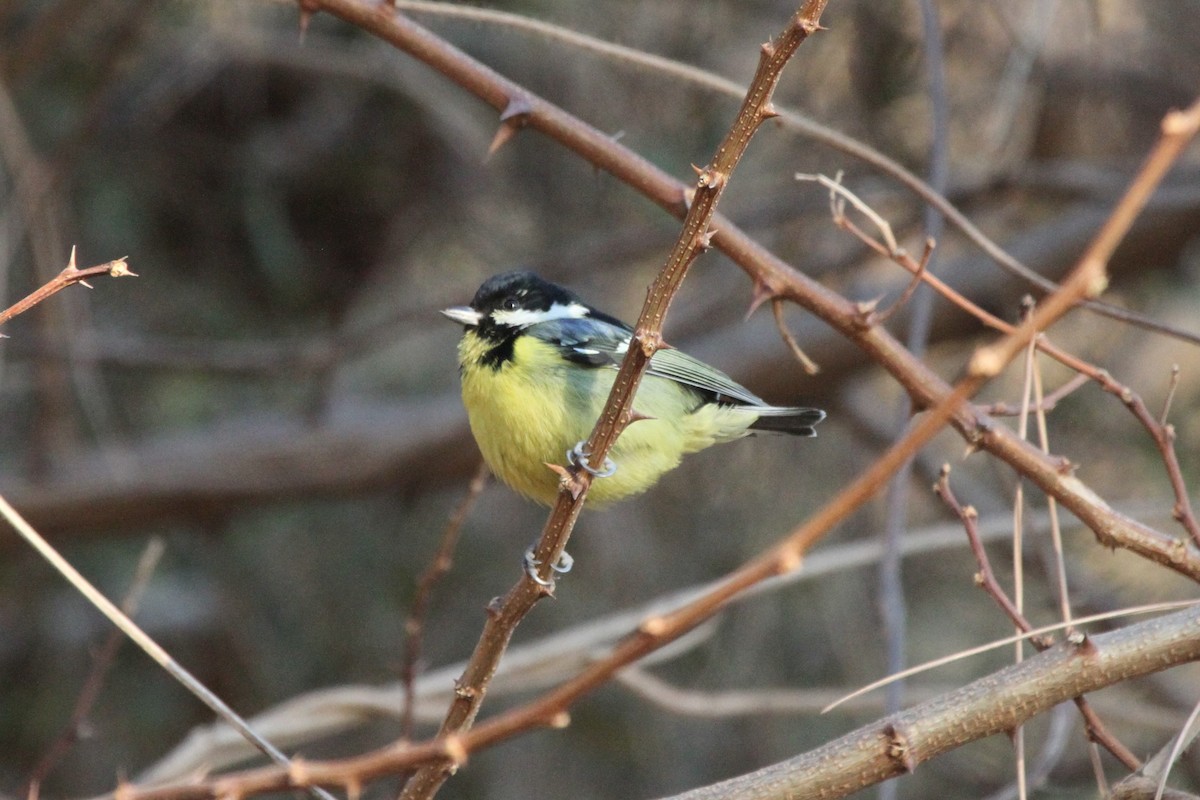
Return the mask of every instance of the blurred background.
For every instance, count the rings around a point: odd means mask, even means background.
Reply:
[[[80,267],[127,255],[137,278],[72,287],[6,326],[0,349],[0,492],[111,598],[123,596],[149,540],[166,544],[137,618],[175,657],[238,711],[252,715],[305,692],[346,684],[389,685],[399,680],[413,589],[479,462],[458,397],[455,347],[460,331],[436,310],[467,301],[487,275],[528,265],[617,316],[633,319],[678,230],[675,219],[541,135],[525,131],[487,158],[498,115],[413,59],[328,16],[315,16],[302,43],[294,5],[266,1],[0,0],[0,286],[6,306],[52,278],[76,245]],[[1200,85],[1200,2],[948,1],[936,3],[945,62],[951,199],[1007,250],[1052,279],[1071,265],[1153,143],[1163,112],[1190,103]],[[670,703],[666,689],[615,683],[580,703],[567,730],[534,733],[472,758],[441,797],[654,797],[732,776],[806,750],[883,714],[882,695],[821,717],[815,707],[886,672],[882,641],[878,565],[849,549],[877,541],[888,513],[880,501],[837,530],[818,550],[831,572],[742,602],[652,674],[707,712]],[[817,440],[755,437],[695,455],[643,497],[583,518],[570,545],[578,567],[518,630],[516,646],[720,577],[795,527],[896,437],[908,405],[880,367],[809,315],[789,307],[783,319],[822,372],[808,377],[779,335],[768,304],[747,319],[752,283],[716,251],[697,262],[667,320],[667,341],[721,368],[772,402],[814,404],[830,411]],[[740,99],[494,21],[415,17],[490,66],[604,131],[684,181],[711,156]],[[793,173],[836,172],[888,219],[911,252],[922,249],[922,203],[882,172],[783,126],[768,125],[751,144],[721,210],[789,263],[853,300],[895,300],[908,277],[831,224],[825,192]],[[867,143],[919,173],[927,173],[933,116],[918,3],[832,0],[822,22],[831,30],[805,43],[785,74],[775,102]],[[67,724],[109,625],[11,532],[0,534],[0,796],[17,796]],[[917,461],[906,514],[907,540],[941,543],[903,561],[908,664],[1008,635],[1011,626],[973,582],[976,565],[958,528],[928,488],[943,460],[953,463],[955,491],[1003,535],[1017,484],[1009,469],[945,433]],[[95,795],[142,773],[212,715],[139,651],[124,646],[70,749],[44,778],[42,796]],[[712,71],[743,85],[752,76],[760,45],[795,11],[787,2],[555,2],[488,4]],[[425,632],[424,665],[436,669],[467,657],[489,600],[511,586],[546,513],[492,483],[466,519],[452,572],[436,586]],[[1191,148],[1114,260],[1109,301],[1196,334],[1200,324],[1200,156]],[[1117,400],[1088,385],[1062,401],[1049,417],[1051,447],[1112,504],[1172,533],[1170,488],[1153,443]],[[1200,381],[1197,345],[1077,311],[1053,332],[1054,341],[1105,368],[1161,410],[1175,363],[1183,368],[1171,411],[1185,478],[1197,485]],[[1068,573],[1079,615],[1194,594],[1185,580],[1125,553],[1110,553],[1067,521]],[[1182,669],[1099,694],[1095,705],[1117,735],[1139,755],[1157,751],[1183,724],[1200,674]],[[897,784],[902,796],[985,796],[1012,781],[1012,744],[997,736],[930,763]],[[1013,321],[1030,286],[1004,272],[951,228],[938,247],[938,274],[989,311]],[[1030,726],[1030,761],[1052,764],[1044,796],[1096,796],[1079,722],[1069,713]],[[1028,491],[1027,612],[1037,625],[1055,621],[1043,497]],[[987,334],[976,321],[938,299],[927,361],[949,379]],[[307,757],[348,755],[399,736],[398,717],[387,715],[298,748]],[[1007,648],[909,681],[910,702],[992,671],[1012,657]],[[788,691],[753,714],[724,710],[725,692]],[[1020,404],[1021,372],[1015,368],[980,400]],[[1178,785],[1200,786],[1200,758],[1184,756]],[[1002,581],[1012,573],[1002,535],[993,552]],[[484,716],[526,696],[497,691]],[[1047,364],[1047,392],[1072,377]],[[368,787],[368,797],[393,796],[395,781]],[[903,338],[909,315],[900,312],[887,325]]]

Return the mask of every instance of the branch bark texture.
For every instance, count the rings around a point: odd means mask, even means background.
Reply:
[[[766,800],[770,799],[811,800],[843,797],[863,788],[914,770],[919,764],[971,741],[1011,730],[1055,705],[1106,686],[1200,659],[1200,608],[1192,608],[1156,619],[1131,625],[1121,630],[1062,643],[1027,660],[910,709],[875,722],[805,754],[737,778],[678,795],[672,800]]]

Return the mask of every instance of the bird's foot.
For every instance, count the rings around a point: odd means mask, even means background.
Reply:
[[[590,456],[586,450],[586,444],[583,440],[566,452],[566,458],[570,463],[578,466],[595,477],[600,478],[610,477],[616,472],[617,466],[610,458],[605,457],[603,466],[599,468],[592,467],[587,460]]]
[[[550,579],[542,579],[538,573],[538,568],[542,562],[535,557],[536,542],[526,550],[523,556],[523,562],[526,573],[536,584],[547,588],[554,584],[553,574]],[[552,573],[565,574],[573,568],[574,558],[564,550],[556,561],[551,567]]]

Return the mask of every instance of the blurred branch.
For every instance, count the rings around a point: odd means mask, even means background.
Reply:
[[[93,656],[92,668],[80,691],[68,723],[32,770],[20,795],[26,797],[36,797],[44,780],[81,737],[83,728],[93,708],[125,637],[119,629],[113,628]],[[153,538],[147,545],[137,565],[130,587],[121,603],[120,609],[128,618],[135,616],[143,594],[166,548],[161,539]]]
[[[716,583],[676,591],[642,604],[509,649],[501,663],[488,691],[494,697],[545,689],[564,680],[606,655],[644,619],[669,613],[715,588]],[[294,697],[252,718],[250,723],[273,741],[289,747],[303,746],[325,736],[354,731],[380,716],[395,717],[403,706],[404,686],[401,682],[377,687],[355,686],[330,687]],[[218,724],[194,730],[182,743],[136,778],[138,784],[155,785],[172,780],[181,781],[201,770],[219,770],[251,758],[256,752],[228,727]],[[804,568],[764,581],[732,601],[736,604],[842,572],[878,564],[883,546],[877,538],[859,542],[831,545],[811,555]],[[416,677],[414,713],[422,723],[439,722],[452,695],[453,684],[466,662],[446,666]],[[901,544],[906,558],[963,548],[960,525],[942,524],[912,531]],[[987,542],[1000,541],[1008,535],[1009,520],[996,516],[978,521],[980,538]],[[662,651],[638,663],[641,668],[665,659]]]
[[[1080,637],[1077,643],[1066,642],[931,701],[870,724],[810,752],[747,775],[675,796],[672,800],[730,800],[785,797],[795,800],[842,797],[860,789],[912,771],[916,766],[965,743],[1010,730],[1062,702],[1119,682],[1200,659],[1200,608],[1193,608],[1146,622],[1133,624],[1114,632]]]
[[[421,668],[421,658],[425,621],[435,585],[452,567],[454,554],[464,521],[488,482],[490,473],[486,464],[481,462],[469,484],[466,494],[453,511],[444,529],[436,552],[431,562],[418,578],[415,595],[409,616],[405,623],[405,640],[401,673],[404,690],[404,700],[401,729],[403,738],[411,738],[414,734],[414,714],[416,699],[416,679]]]
[[[111,459],[104,450],[80,456],[55,472],[53,480],[30,483],[9,474],[3,484],[3,491],[39,529],[78,532],[109,528],[125,530],[162,519],[203,518],[226,513],[242,504],[273,502],[320,493],[337,494],[361,488],[426,486],[436,474],[444,484],[468,477],[477,457],[471,449],[460,446],[468,434],[459,404],[445,394],[422,401],[403,404],[373,404],[351,401],[335,402],[319,426],[309,426],[287,414],[249,414],[231,423],[153,440],[121,452],[138,466],[132,475],[113,475],[106,465]]]
[[[35,530],[18,513],[4,498],[0,496],[0,514],[16,532],[88,601],[136,645],[186,689],[275,763],[285,768],[290,767],[291,763],[286,755],[259,734],[227,704],[198,680],[71,565]],[[318,787],[307,787],[310,794],[319,800],[334,800],[328,793]]]

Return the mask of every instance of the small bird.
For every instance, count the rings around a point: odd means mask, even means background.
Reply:
[[[647,490],[686,455],[760,430],[812,437],[826,413],[816,408],[771,406],[721,372],[675,349],[659,349],[653,356],[635,397],[634,410],[641,417],[622,432],[611,450],[611,460],[600,467],[589,465],[583,447],[603,408],[634,331],[630,326],[582,302],[575,294],[526,270],[495,275],[481,285],[469,306],[447,307],[442,314],[465,327],[458,349],[463,398],[472,432],[491,471],[517,492],[547,506],[555,503],[560,480],[546,465],[573,462],[596,474],[588,495],[592,505],[606,504]]]

